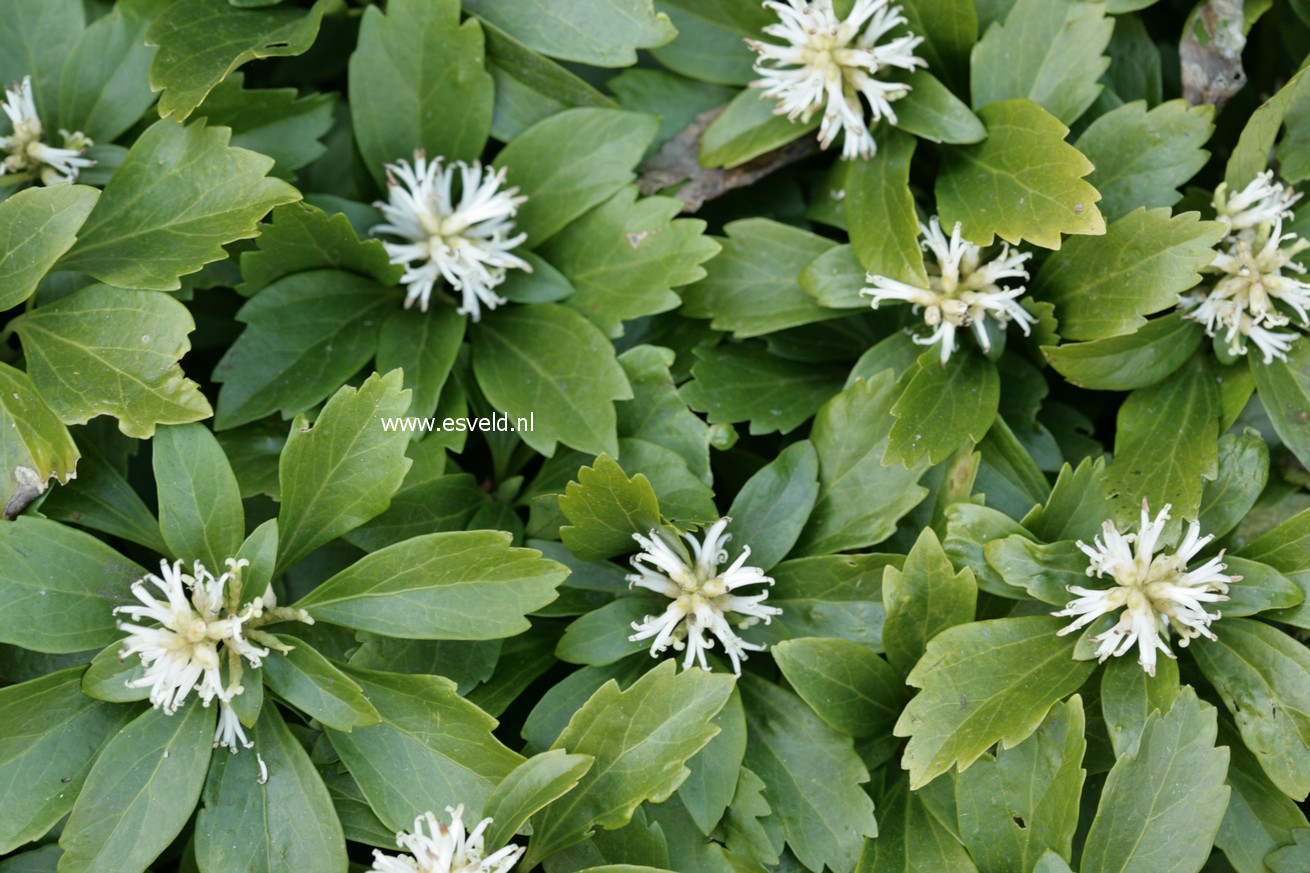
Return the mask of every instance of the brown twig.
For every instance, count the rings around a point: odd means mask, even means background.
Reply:
[[[705,130],[723,111],[725,107],[719,107],[700,114],[690,125],[669,141],[642,166],[638,186],[643,194],[649,195],[681,182],[687,182],[672,194],[684,202],[683,213],[696,212],[706,202],[737,188],[743,187],[776,170],[800,160],[818,151],[817,141],[813,135],[807,135],[740,165],[729,168],[706,168],[701,166],[698,159],[701,138]]]

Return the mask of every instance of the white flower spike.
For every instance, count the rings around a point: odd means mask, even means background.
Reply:
[[[956,347],[956,329],[971,326],[979,343],[985,351],[990,350],[990,339],[984,325],[988,316],[1001,327],[1013,319],[1027,336],[1036,319],[1017,302],[1026,290],[1026,285],[1008,286],[1000,284],[1004,280],[1028,280],[1029,275],[1023,265],[1032,255],[1012,250],[1007,243],[996,257],[983,263],[980,248],[962,237],[961,223],[957,222],[949,239],[945,237],[938,218],[934,215],[927,225],[921,225],[922,247],[934,257],[925,262],[928,278],[927,286],[917,286],[872,273],[866,279],[872,285],[860,293],[870,297],[873,309],[890,300],[912,303],[916,312],[922,310],[924,323],[933,330],[928,336],[915,336],[914,341],[921,345],[940,344],[940,360],[944,366]]]
[[[237,578],[248,562],[227,559],[228,571],[216,577],[198,560],[190,574],[182,572],[182,562],[161,561],[161,575],[149,574],[132,584],[132,592],[139,604],[116,607],[113,613],[129,615],[135,622],[154,620],[158,627],[119,620],[118,627],[129,633],[119,651],[120,660],[138,654],[145,674],[126,683],[131,688],[150,688],[149,702],[169,716],[176,712],[193,690],[205,707],[217,698],[221,707],[214,742],[235,752],[238,744],[251,747],[230,704],[242,691],[243,660],[256,669],[271,648],[286,649],[276,638],[252,628],[268,622],[294,620],[313,623],[306,611],[278,607],[267,595],[255,598],[237,611],[228,600],[227,584]],[[223,683],[222,663],[227,660],[227,683]],[[151,583],[162,599],[146,585]],[[251,642],[252,636],[266,648]]]
[[[59,131],[64,141],[64,148],[59,148],[43,143],[44,129],[36,110],[30,75],[6,89],[4,103],[0,104],[13,129],[9,136],[0,136],[0,149],[8,153],[0,164],[0,175],[28,173],[46,185],[75,181],[80,170],[95,165],[95,161],[82,157],[86,149],[95,143],[80,132]]]
[[[1083,628],[1102,616],[1123,609],[1115,626],[1092,639],[1100,644],[1096,653],[1101,661],[1124,654],[1137,646],[1140,664],[1149,675],[1155,676],[1158,651],[1175,658],[1167,643],[1171,631],[1178,635],[1178,645],[1185,647],[1195,636],[1217,639],[1208,626],[1221,617],[1220,612],[1207,613],[1205,603],[1226,602],[1229,585],[1240,581],[1242,577],[1224,574],[1223,551],[1192,571],[1186,565],[1213,537],[1200,535],[1199,522],[1192,521],[1182,542],[1172,554],[1159,552],[1159,540],[1169,518],[1169,504],[1152,520],[1144,500],[1138,532],[1122,535],[1111,520],[1106,520],[1092,547],[1078,540],[1077,545],[1090,559],[1087,576],[1110,576],[1117,585],[1107,589],[1090,589],[1070,585],[1068,591],[1079,596],[1053,615],[1075,617],[1074,621],[1058,633],[1064,635]]]
[[[438,821],[432,813],[428,812],[416,818],[412,833],[398,832],[396,839],[398,847],[411,854],[407,855],[387,855],[378,850],[374,851],[375,860],[371,869],[376,873],[509,873],[525,850],[515,845],[509,845],[484,858],[484,831],[493,819],[485,818],[466,836],[462,817],[464,807],[460,806],[446,810],[451,817],[450,826]]]
[[[684,669],[697,662],[702,669],[710,670],[705,653],[715,645],[706,632],[719,640],[737,675],[748,651],[763,651],[766,646],[745,642],[735,631],[727,616],[737,614],[736,627],[742,630],[762,620],[767,624],[783,610],[765,605],[768,591],[748,596],[734,593],[737,589],[751,585],[773,585],[774,580],[758,568],[744,565],[751,552],[747,545],[733,563],[722,572],[717,568],[729,558],[723,546],[732,536],[723,532],[731,520],[725,516],[709,528],[702,543],[689,534],[683,534],[694,556],[689,564],[685,551],[670,544],[659,530],[651,530],[648,536],[633,534],[643,551],[631,559],[636,573],[627,576],[630,586],[639,586],[672,598],[665,612],[631,624],[635,632],[628,638],[632,641],[652,639],[650,653],[655,658],[670,647],[677,651],[685,650]]]
[[[388,200],[375,203],[387,221],[371,230],[401,238],[405,242],[383,242],[392,263],[407,267],[400,281],[407,286],[406,309],[417,301],[422,311],[427,311],[434,286],[443,279],[462,297],[458,311],[477,321],[484,307],[491,310],[507,301],[493,292],[505,279],[507,269],[516,268],[531,272],[531,264],[511,252],[526,240],[526,233],[514,234],[513,216],[527,197],[517,195],[518,188],[501,189],[507,172],[456,161],[444,166],[442,157],[428,162],[423,151],[415,151],[413,164],[403,159],[387,166]],[[458,203],[454,200],[452,191],[457,174],[461,183]]]
[[[911,86],[878,78],[889,69],[911,70],[928,65],[912,53],[924,38],[908,34],[879,43],[889,32],[906,23],[900,6],[891,5],[890,0],[856,0],[848,17],[838,19],[831,0],[769,0],[763,4],[777,13],[780,22],[764,27],[764,33],[785,41],[782,45],[747,39],[747,44],[760,56],[753,69],[762,77],[750,84],[763,89],[763,96],[778,100],[777,113],[808,122],[816,111],[823,111],[818,143],[826,150],[840,133],[844,133],[842,155],[843,159],[868,158],[876,152],[876,144],[868,128],[885,117],[895,124],[896,116],[891,103],[907,94]],[[867,102],[870,118],[867,122],[860,94]]]
[[[1208,270],[1215,278],[1212,284],[1180,300],[1185,316],[1203,324],[1209,337],[1222,336],[1232,357],[1247,354],[1249,339],[1258,346],[1267,364],[1276,358],[1286,360],[1289,350],[1300,334],[1276,330],[1291,323],[1293,313],[1303,327],[1310,326],[1310,284],[1303,277],[1307,269],[1294,259],[1310,246],[1310,242],[1282,229],[1284,220],[1292,216],[1291,208],[1302,196],[1274,179],[1272,171],[1264,171],[1239,192],[1229,197],[1225,182],[1217,187],[1213,201],[1217,219],[1229,227]]]

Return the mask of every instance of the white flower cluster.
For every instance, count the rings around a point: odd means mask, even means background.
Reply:
[[[783,610],[765,605],[769,592],[746,596],[733,592],[747,585],[772,585],[774,580],[758,568],[744,565],[751,551],[748,545],[728,568],[720,572],[718,566],[729,559],[723,546],[732,536],[723,532],[730,520],[726,516],[710,527],[701,543],[689,534],[683,534],[693,553],[690,557],[675,540],[672,545],[660,530],[651,530],[648,536],[633,534],[643,551],[631,558],[636,573],[627,576],[630,585],[639,586],[671,598],[671,602],[663,613],[632,624],[631,642],[652,639],[650,654],[656,658],[668,648],[685,652],[684,669],[698,662],[702,669],[710,670],[705,653],[714,647],[713,640],[705,637],[706,632],[718,639],[738,675],[747,651],[763,651],[765,646],[746,642],[736,633],[727,615],[740,614],[735,626],[742,630],[762,620],[767,624]]]
[[[1053,615],[1077,618],[1059,633],[1064,635],[1083,628],[1101,616],[1123,609],[1115,626],[1092,639],[1100,644],[1096,653],[1102,661],[1138,648],[1140,663],[1148,674],[1155,675],[1158,651],[1173,659],[1173,654],[1167,644],[1171,630],[1179,636],[1178,645],[1185,647],[1196,635],[1216,639],[1208,626],[1222,614],[1207,612],[1205,604],[1227,601],[1228,586],[1243,577],[1224,574],[1223,551],[1190,572],[1186,565],[1213,537],[1200,535],[1199,522],[1192,521],[1182,542],[1172,554],[1158,553],[1159,541],[1169,518],[1169,504],[1152,520],[1145,500],[1137,533],[1121,534],[1109,519],[1091,547],[1078,540],[1077,546],[1091,559],[1086,575],[1100,577],[1109,574],[1116,586],[1098,590],[1069,585],[1068,591],[1079,596]]]
[[[961,224],[957,222],[948,241],[935,215],[927,225],[921,225],[923,239],[920,245],[936,259],[925,262],[928,279],[926,286],[913,285],[883,276],[870,274],[867,279],[871,286],[861,290],[862,294],[871,297],[873,309],[888,301],[902,301],[912,303],[916,312],[922,310],[925,324],[933,330],[928,336],[915,336],[914,341],[922,345],[940,344],[940,361],[945,365],[956,346],[956,329],[972,326],[979,343],[985,351],[990,349],[990,340],[985,325],[988,316],[1001,327],[1013,319],[1027,335],[1036,319],[1017,302],[1026,289],[1026,285],[1006,286],[1000,283],[1008,279],[1027,281],[1030,276],[1023,265],[1032,255],[1012,250],[1004,243],[998,256],[983,262],[980,247],[962,237]]]
[[[407,286],[406,308],[418,301],[420,309],[426,312],[434,285],[443,278],[462,297],[458,311],[478,321],[484,306],[490,310],[507,301],[493,292],[505,279],[507,269],[516,268],[531,272],[531,264],[511,252],[526,240],[526,234],[514,234],[513,216],[527,197],[517,196],[518,188],[502,189],[506,171],[456,161],[444,166],[442,157],[428,162],[423,151],[415,151],[413,164],[403,159],[387,166],[388,200],[375,203],[387,221],[371,231],[397,236],[406,242],[383,242],[392,263],[407,267],[400,281]],[[452,191],[457,173],[461,182],[458,202]]]
[[[464,806],[446,809],[452,819],[449,826],[439,821],[430,811],[416,818],[412,833],[398,832],[396,844],[410,855],[387,855],[378,850],[374,851],[375,859],[371,870],[375,873],[508,873],[523,853],[524,849],[511,844],[484,858],[483,833],[493,819],[485,818],[466,836],[462,817]]]
[[[226,572],[216,578],[200,561],[195,563],[191,574],[182,571],[182,562],[161,561],[161,575],[150,574],[132,584],[132,593],[141,604],[116,607],[113,613],[129,615],[135,622],[118,621],[119,629],[129,632],[119,652],[120,660],[138,654],[145,671],[141,677],[127,682],[129,688],[150,688],[150,704],[171,716],[194,690],[204,707],[217,698],[221,707],[214,744],[237,751],[237,743],[251,747],[230,702],[242,692],[243,658],[253,668],[259,667],[270,648],[287,649],[275,638],[252,628],[270,621],[314,621],[305,611],[278,607],[272,587],[237,610],[228,598],[227,584],[238,578],[248,561],[228,559]],[[223,660],[227,660],[227,682],[222,675]],[[137,624],[144,620],[158,621],[158,626]],[[146,586],[149,582],[163,599]],[[267,647],[254,645],[252,638]]]
[[[907,94],[911,86],[878,78],[890,68],[909,70],[928,65],[912,53],[924,38],[908,34],[879,43],[889,32],[906,23],[899,6],[890,5],[890,0],[856,0],[848,17],[839,20],[831,0],[769,0],[763,4],[776,12],[780,22],[763,28],[765,34],[783,40],[783,45],[748,39],[747,44],[760,55],[754,69],[762,77],[750,84],[763,89],[763,96],[778,100],[777,114],[808,122],[816,111],[824,112],[818,134],[821,147],[828,148],[839,133],[844,133],[842,158],[868,158],[876,152],[876,144],[868,126],[886,117],[894,124],[897,119],[891,103]],[[867,121],[860,96],[867,102],[872,122]]]
[[[59,131],[65,147],[59,148],[43,143],[44,129],[36,110],[30,75],[18,82],[6,89],[4,103],[0,105],[11,124],[12,132],[7,136],[0,136],[0,149],[8,153],[0,163],[0,176],[8,174],[29,174],[46,185],[75,181],[80,169],[94,166],[95,162],[82,156],[87,148],[95,143],[80,132]]]
[[[1208,271],[1216,276],[1214,283],[1182,299],[1186,316],[1203,324],[1209,336],[1222,336],[1233,356],[1247,353],[1247,340],[1253,341],[1262,353],[1266,364],[1277,358],[1285,360],[1297,333],[1278,329],[1291,323],[1290,309],[1303,326],[1310,326],[1306,311],[1310,308],[1310,284],[1300,278],[1307,270],[1294,259],[1310,242],[1282,229],[1284,220],[1292,216],[1291,207],[1301,196],[1274,179],[1272,170],[1263,172],[1239,192],[1230,197],[1225,182],[1216,189],[1213,201],[1217,219],[1229,228]]]

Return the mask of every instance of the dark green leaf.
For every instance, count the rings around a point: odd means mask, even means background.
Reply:
[[[494,88],[491,75],[484,70],[484,41],[480,23],[470,18],[461,25],[458,0],[395,0],[387,4],[385,15],[379,7],[367,8],[361,22],[358,44],[349,64],[349,85],[352,95],[370,95],[351,102],[352,121],[360,155],[379,188],[386,188],[385,163],[411,158],[416,150],[424,150],[430,157],[469,161],[479,157],[490,130]]]
[[[107,705],[85,696],[81,690],[80,667],[73,667],[0,690],[0,784],[5,787],[5,816],[0,822],[0,852],[10,852],[24,844],[39,839],[71,809],[95,757],[107,741],[128,721],[134,711],[128,707]]]
[[[655,12],[650,0],[522,0],[511,9],[493,0],[466,0],[465,4],[470,11],[485,18],[513,35],[530,48],[552,57],[603,67],[629,66],[636,62],[635,50],[660,46],[673,39],[677,32],[665,14]]]
[[[241,870],[250,873],[278,873],[299,870],[327,873],[345,873],[347,866],[346,845],[341,826],[325,784],[307,754],[283,720],[276,706],[264,706],[253,732],[254,750],[233,755],[219,754],[214,756],[195,830],[195,859],[201,871]]]
[[[380,715],[369,702],[358,685],[309,644],[289,635],[279,635],[280,641],[293,648],[288,652],[271,651],[264,661],[264,681],[281,698],[326,726],[339,731],[349,732],[355,727],[364,727],[380,723]]]
[[[182,120],[201,104],[207,94],[237,67],[255,59],[294,56],[304,53],[315,40],[327,2],[320,0],[308,11],[291,7],[282,7],[247,11],[235,8],[226,0],[182,0],[166,7],[150,26],[145,39],[147,45],[159,46],[150,69],[150,88],[164,91],[158,106],[160,117]]]
[[[160,528],[171,553],[188,565],[199,560],[215,574],[222,572],[225,560],[235,557],[245,535],[244,513],[236,479],[225,455],[210,431],[201,424],[160,428],[152,445],[152,460],[159,499]]]
[[[926,459],[931,464],[939,463],[967,442],[980,443],[995,419],[1000,399],[1000,376],[992,363],[976,355],[959,351],[943,364],[936,349],[931,349],[918,358],[917,368],[890,412],[896,419],[890,430],[883,462],[916,465]]]
[[[751,548],[750,563],[767,573],[791,551],[809,518],[819,493],[818,456],[810,441],[799,441],[781,452],[777,458],[757,471],[739,490],[727,514],[732,520],[732,535],[736,541]]]
[[[525,825],[530,817],[574,788],[596,760],[588,755],[570,754],[561,749],[553,749],[529,758],[513,770],[496,788],[487,799],[485,814],[494,820],[485,835],[487,845],[493,847],[504,845]]]
[[[785,360],[771,355],[758,343],[693,349],[698,361],[692,368],[694,379],[681,387],[680,394],[691,408],[705,413],[712,424],[750,421],[750,433],[790,432],[815,413],[840,386],[843,376],[839,368]]]
[[[1192,355],[1202,342],[1204,334],[1199,325],[1174,313],[1147,321],[1131,333],[1084,342],[1042,347],[1042,352],[1053,367],[1073,385],[1094,390],[1131,390],[1152,385],[1172,374]]]
[[[204,707],[194,699],[173,716],[151,708],[131,722],[109,742],[94,763],[59,839],[64,851],[59,867],[72,873],[140,873],[172,842],[188,821],[199,798],[210,761],[217,707]]]
[[[101,192],[84,185],[54,185],[23,190],[0,202],[0,311],[11,309],[24,301],[35,292],[40,281],[65,252],[74,245],[78,232],[98,200]]]
[[[805,637],[777,643],[770,651],[788,683],[821,719],[836,730],[853,737],[886,735],[894,724],[908,695],[896,670],[866,647],[850,640],[838,638]]]
[[[968,567],[956,573],[931,528],[924,528],[909,552],[902,569],[889,566],[883,573],[883,600],[887,613],[883,629],[883,641],[890,664],[902,675],[907,674],[923,654],[927,643],[945,628],[969,622],[974,618],[978,590],[971,571]]]

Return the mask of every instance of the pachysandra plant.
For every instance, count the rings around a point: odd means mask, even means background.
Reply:
[[[1305,183],[1310,179],[1310,13],[1302,2],[1035,0],[560,0],[538,5],[475,0],[8,0],[0,27],[0,799],[0,870],[76,873],[530,873],[1123,873],[1302,873],[1310,869],[1310,604],[1310,281]]]

